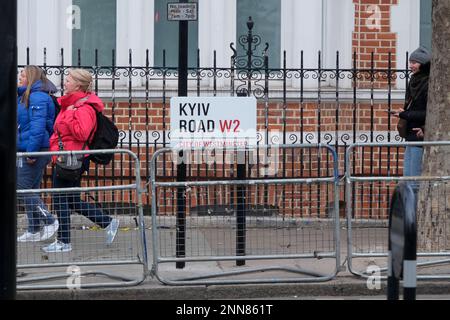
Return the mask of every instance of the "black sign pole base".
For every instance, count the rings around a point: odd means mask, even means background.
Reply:
[[[245,206],[246,208],[245,190],[246,186],[242,185],[238,185],[236,194],[237,198],[236,223],[236,250],[237,256],[245,256],[246,246],[246,213]],[[246,175],[245,164],[239,164],[240,159],[245,151],[237,151],[240,153],[241,157],[238,154],[237,177],[238,180],[244,180]],[[237,259],[236,262],[236,266],[241,266],[245,265],[245,259]],[[245,155],[244,157],[243,157],[245,162]]]

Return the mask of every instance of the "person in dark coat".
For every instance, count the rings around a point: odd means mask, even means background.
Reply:
[[[49,150],[49,139],[53,131],[53,126],[55,115],[55,107],[52,99],[49,94],[57,91],[56,87],[47,79],[43,70],[39,67],[30,65],[25,67],[21,72],[19,78],[17,105],[17,152],[36,152]],[[59,225],[58,220],[53,217],[38,194],[24,194],[19,200],[23,200],[28,220],[28,227],[25,233],[17,238],[17,242],[31,242],[47,240],[53,236],[58,229]],[[17,171],[17,190],[39,189],[45,169],[50,160],[49,156],[18,158]]]
[[[428,95],[428,88],[430,69],[431,55],[427,49],[423,47],[419,47],[409,56],[409,66],[412,72],[412,75],[406,91],[405,103],[405,107],[393,115],[407,121],[407,130],[406,141],[423,141],[423,135],[426,116],[426,112]],[[423,147],[419,146],[407,146],[405,150],[404,161],[404,176],[421,176],[422,166]]]

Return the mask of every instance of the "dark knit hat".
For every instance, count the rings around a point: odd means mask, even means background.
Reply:
[[[421,46],[413,52],[411,54],[409,58],[409,61],[413,61],[417,62],[421,64],[426,64],[430,62],[431,60],[431,55],[430,53],[425,47]]]

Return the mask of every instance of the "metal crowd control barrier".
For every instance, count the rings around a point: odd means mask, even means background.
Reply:
[[[388,220],[391,197],[397,183],[404,181],[417,184],[415,190],[419,190],[426,187],[431,188],[441,197],[449,197],[449,176],[410,176],[404,177],[390,171],[389,163],[402,161],[403,152],[400,148],[408,146],[450,147],[450,141],[441,141],[439,142],[414,142],[392,143],[359,143],[348,146],[346,154],[346,186],[345,190],[347,227],[347,258],[349,271],[355,275],[365,277],[371,276],[364,268],[371,264],[379,266],[385,265],[388,254]],[[450,251],[440,251],[438,252],[417,252],[418,261],[417,266],[427,268],[433,267],[439,269],[440,266],[450,263],[450,259],[446,258],[437,261],[435,257],[450,257]],[[450,279],[448,269],[442,270],[435,270],[430,274],[418,269],[417,279]],[[358,168],[358,164],[370,161],[369,172],[361,172]],[[446,212],[450,209],[445,201],[442,205],[437,206],[433,209]],[[363,155],[365,150],[377,155],[378,159],[369,159]],[[389,271],[387,267],[380,267],[381,272]],[[450,230],[443,228],[449,237]],[[374,152],[373,148],[379,148],[379,152]],[[419,226],[421,221],[416,221]]]
[[[142,199],[141,195],[144,191],[141,186],[140,175],[140,164],[136,155],[128,150],[115,149],[113,150],[89,150],[89,154],[114,153],[115,157],[110,164],[94,171],[103,172],[95,181],[84,176],[80,188],[52,188],[17,190],[18,236],[26,232],[29,224],[35,222],[38,228],[42,228],[49,213],[58,218],[60,230],[63,223],[55,213],[55,197],[64,197],[72,210],[69,216],[72,250],[65,252],[46,252],[42,249],[51,243],[56,235],[44,241],[39,240],[46,237],[45,228],[41,230],[37,237],[29,237],[27,242],[17,242],[18,290],[67,288],[72,289],[99,287],[131,286],[139,284],[145,279],[148,272]],[[50,152],[17,153],[18,166],[23,166],[27,157],[44,157],[66,155],[74,161],[76,155],[86,154],[86,151],[59,151]],[[119,228],[113,243],[107,245],[105,229],[111,218],[119,219]],[[115,161],[129,161],[129,173],[126,178],[127,184],[123,184],[123,179],[117,176]],[[74,215],[75,211],[98,221],[96,225],[81,215]],[[99,212],[110,217],[102,221]],[[37,206],[33,198],[43,200]],[[106,282],[104,278],[112,279]],[[33,285],[27,283],[41,283]]]
[[[335,150],[327,145],[275,145],[241,149],[201,149],[183,150],[183,161],[186,165],[187,178],[181,182],[174,181],[179,162],[179,150],[166,148],[158,150],[153,156],[151,166],[152,212],[153,265],[151,272],[160,282],[171,285],[297,282],[327,281],[334,278],[339,270],[340,258],[337,157]],[[244,163],[247,169],[245,180],[236,175],[236,167]],[[265,272],[262,278],[253,273]],[[250,163],[251,159],[257,159],[256,163]],[[334,259],[335,263],[329,263],[329,259]]]

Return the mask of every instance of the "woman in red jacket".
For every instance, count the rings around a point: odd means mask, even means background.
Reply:
[[[65,95],[58,99],[61,109],[55,121],[54,131],[50,139],[50,151],[59,151],[61,143],[64,150],[79,150],[88,149],[87,142],[96,128],[96,110],[102,112],[104,108],[102,101],[92,91],[92,76],[88,71],[81,69],[71,69],[65,79],[64,85]],[[56,193],[53,197],[53,207],[59,217],[60,225],[56,241],[42,249],[46,252],[68,252],[72,250],[70,232],[70,212],[73,210],[85,216],[106,230],[106,244],[112,244],[118,229],[119,221],[105,214],[95,206],[89,203],[81,201],[79,193]],[[89,169],[89,159],[85,156],[79,180],[65,180],[55,175],[53,177],[53,188],[60,188],[81,187],[81,174]]]

